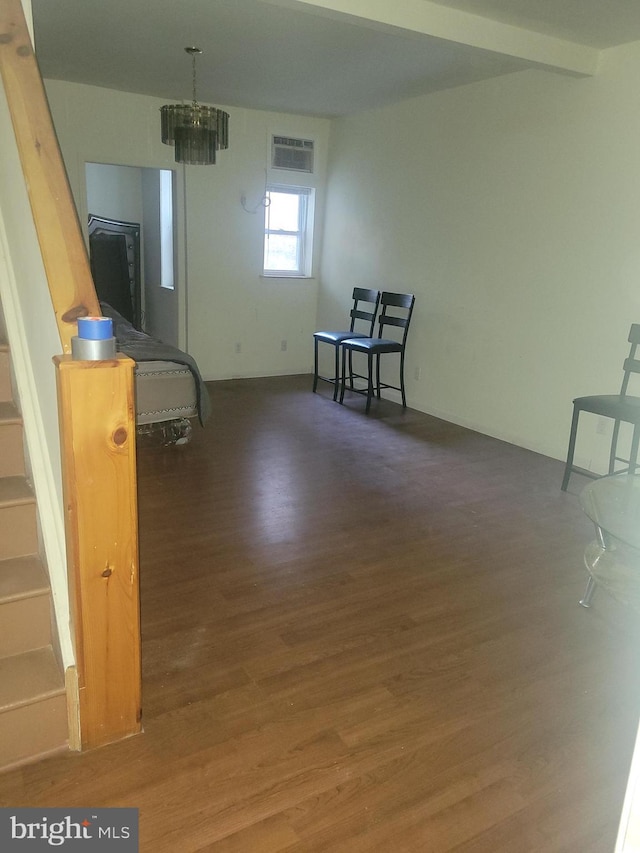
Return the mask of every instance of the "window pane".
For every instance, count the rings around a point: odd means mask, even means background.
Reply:
[[[267,223],[267,227],[271,230],[299,231],[299,199],[298,194],[274,192],[272,190],[269,194],[270,204],[266,209]]]
[[[171,170],[160,170],[160,184],[159,188],[160,202],[160,237],[161,287],[170,289],[174,289],[174,256],[173,233],[173,209],[172,174]]]
[[[264,266],[265,270],[271,270],[298,271],[298,245],[299,241],[297,237],[288,235],[278,235],[270,234],[265,241],[265,251]]]
[[[270,202],[265,211],[264,251],[263,274],[274,276],[309,276],[311,269],[311,237],[310,230],[313,224],[313,192],[312,188],[278,185],[274,184],[267,187],[267,196]]]

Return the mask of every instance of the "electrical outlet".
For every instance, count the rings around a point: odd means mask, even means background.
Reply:
[[[287,342],[286,340],[282,340],[281,343],[281,350],[282,352],[286,352],[287,350]]]
[[[421,374],[421,369],[420,367],[416,367],[414,371],[414,379],[416,380],[420,380]]]
[[[236,354],[242,353],[241,352],[241,348],[242,350],[241,344],[240,342],[236,342],[235,346],[235,350]]]
[[[597,422],[596,429],[596,433],[600,435],[606,435],[608,431],[607,426],[608,428],[608,423],[609,419],[603,417],[599,417]]]

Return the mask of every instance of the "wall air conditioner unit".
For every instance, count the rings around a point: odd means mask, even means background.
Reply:
[[[272,136],[271,168],[300,172],[313,173],[314,157],[314,141],[280,136]]]

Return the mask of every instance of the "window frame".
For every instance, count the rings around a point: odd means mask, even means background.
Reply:
[[[315,189],[311,187],[269,182],[265,189],[265,196],[266,200],[263,236],[263,252],[262,275],[268,278],[311,278],[312,265],[313,225],[315,197]],[[273,229],[269,228],[270,193],[295,195],[299,199],[298,210],[298,226],[296,230]],[[268,241],[271,235],[290,236],[296,238],[296,252],[297,264],[295,269],[270,269],[266,267]]]

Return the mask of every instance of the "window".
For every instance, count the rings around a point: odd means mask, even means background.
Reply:
[[[159,174],[160,178],[159,190],[160,208],[160,252],[161,270],[160,283],[161,287],[174,290],[174,281],[173,206],[172,170],[160,170]]]
[[[310,188],[281,185],[268,185],[266,192],[263,275],[274,277],[308,277],[311,273],[311,260],[314,190]]]

